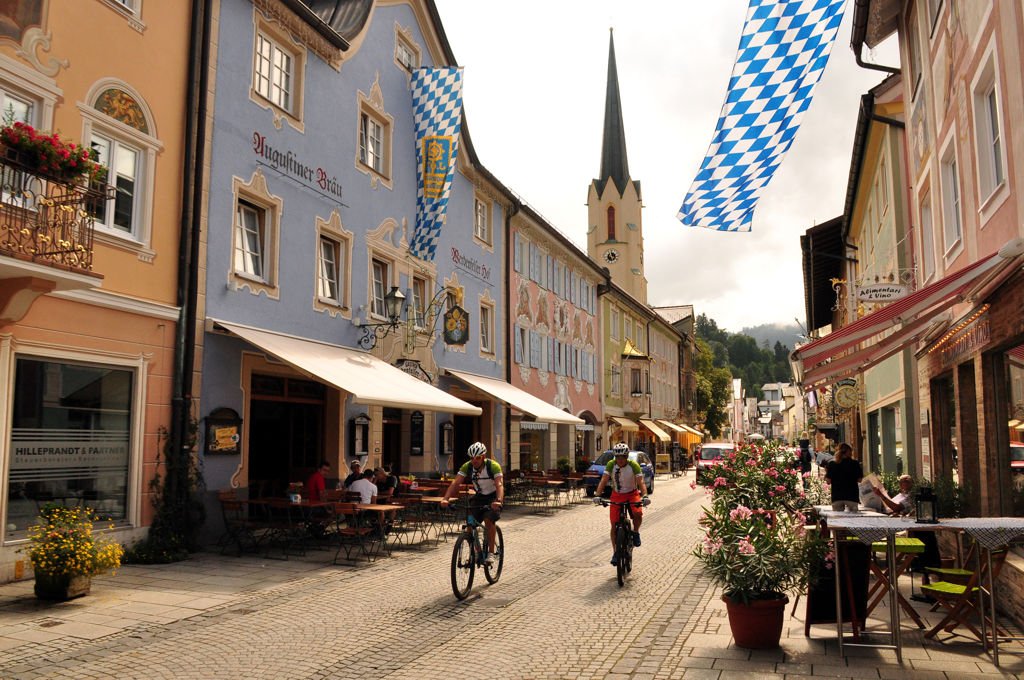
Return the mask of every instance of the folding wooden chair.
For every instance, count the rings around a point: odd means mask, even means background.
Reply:
[[[890,579],[896,579],[908,570],[916,556],[924,553],[925,549],[924,543],[919,539],[906,537],[895,537],[896,565],[896,572],[893,576],[888,570],[878,566],[874,560],[869,561],[869,570],[876,576],[876,580],[872,585],[868,593],[868,603],[866,612],[868,616],[887,595]],[[917,625],[922,629],[926,627],[923,621],[907,600],[899,593],[897,597],[898,604]],[[888,547],[885,540],[872,543],[871,548],[873,552],[885,553]]]
[[[259,543],[257,535],[260,524],[249,519],[245,502],[237,498],[233,490],[218,491],[218,498],[221,508],[225,530],[218,542],[223,555],[230,546],[236,547],[236,554],[240,556],[245,550],[255,550]]]
[[[338,565],[341,552],[344,551],[346,561],[351,561],[353,552],[358,549],[366,558],[369,563],[376,559],[376,551],[371,551],[370,547],[376,539],[374,527],[363,525],[359,518],[360,512],[357,504],[348,502],[334,503],[334,511],[338,522],[335,534],[338,546],[333,563]]]
[[[992,579],[988,575],[988,561],[983,559],[980,551],[976,552],[975,568],[965,584],[939,581],[926,585],[922,585],[921,590],[935,599],[938,606],[946,611],[944,618],[925,634],[925,638],[934,638],[940,631],[955,634],[955,629],[962,626],[969,630],[988,647],[991,643],[974,624],[970,619],[975,616],[980,620],[985,614],[979,598],[979,586],[984,583],[994,583],[998,578],[1007,555],[1007,549],[991,551]],[[1003,629],[993,628],[995,636],[1006,637],[1007,633]],[[997,625],[995,621],[990,621],[992,627]]]

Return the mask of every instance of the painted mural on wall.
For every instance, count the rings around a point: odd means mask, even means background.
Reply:
[[[22,42],[25,33],[30,27],[42,25],[43,12],[45,3],[39,0],[0,0],[0,37],[9,38],[19,43]]]

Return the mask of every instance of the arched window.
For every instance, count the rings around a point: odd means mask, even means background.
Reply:
[[[607,239],[610,241],[616,241],[615,220],[615,210],[614,206],[609,206],[607,210]]]

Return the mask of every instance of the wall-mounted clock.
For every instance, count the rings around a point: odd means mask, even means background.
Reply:
[[[603,256],[605,261],[610,264],[615,262],[619,259],[619,254],[617,250],[614,249],[610,249],[605,252]]]
[[[836,388],[834,399],[837,406],[846,409],[852,408],[857,405],[859,394],[856,385],[843,385]]]

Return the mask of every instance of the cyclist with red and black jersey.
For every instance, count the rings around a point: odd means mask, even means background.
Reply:
[[[599,503],[605,486],[611,481],[612,485],[610,512],[611,527],[610,536],[613,549],[612,564],[617,564],[615,526],[619,518],[619,514],[623,507],[614,503],[641,503],[645,506],[649,504],[646,487],[641,466],[637,461],[629,460],[629,447],[624,443],[620,442],[613,447],[614,457],[608,464],[596,489],[594,501]],[[635,547],[641,546],[640,529],[643,515],[642,506],[629,505],[634,527],[633,542]]]

